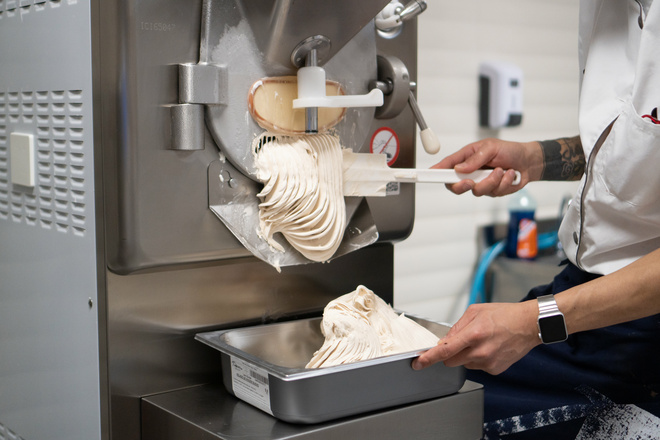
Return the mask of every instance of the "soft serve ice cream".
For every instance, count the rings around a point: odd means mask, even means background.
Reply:
[[[321,348],[316,352],[305,368],[314,368],[325,367],[369,359],[377,357],[428,348],[436,345],[439,339],[436,335],[402,314],[398,314],[378,296],[364,286],[359,286],[356,290],[332,301],[325,307],[321,327],[325,340]]]

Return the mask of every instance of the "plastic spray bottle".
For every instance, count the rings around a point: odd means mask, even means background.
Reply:
[[[534,259],[538,253],[538,239],[537,226],[534,218],[536,207],[536,200],[523,188],[511,196],[512,197],[508,203],[509,219],[508,232],[506,246],[506,254],[509,258],[530,259]]]

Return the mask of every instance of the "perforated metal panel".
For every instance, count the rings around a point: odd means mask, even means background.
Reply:
[[[0,354],[0,440],[38,440],[101,439],[101,385],[106,379],[99,377],[100,367],[98,269],[95,201],[99,195],[95,192],[91,22],[92,7],[99,2],[83,0],[0,0]]]
[[[65,5],[73,2],[70,0],[67,1],[63,0],[0,0],[0,19],[5,18],[19,17],[23,14],[28,13],[33,11],[36,12],[42,11],[49,7],[58,7],[61,5]]]
[[[0,423],[0,440],[24,440],[23,438],[17,435],[13,432],[7,427]]]
[[[83,129],[83,92],[79,90],[57,91],[0,91],[0,220],[11,221],[84,237],[87,227],[85,208],[87,196],[84,189],[85,179]],[[19,126],[35,134],[36,174],[36,188],[23,188],[12,185],[9,167],[9,134]]]

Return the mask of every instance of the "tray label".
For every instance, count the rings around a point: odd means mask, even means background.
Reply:
[[[238,358],[231,356],[232,387],[235,395],[240,399],[272,415],[270,404],[269,375],[267,371],[263,369],[250,364]]]

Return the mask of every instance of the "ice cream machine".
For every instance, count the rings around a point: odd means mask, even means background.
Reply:
[[[481,389],[472,385],[448,401],[442,399],[310,428],[285,424],[240,403],[219,388],[220,356],[193,339],[198,332],[317,316],[328,301],[364,283],[390,303],[393,299],[393,243],[408,236],[414,223],[414,185],[392,184],[386,197],[347,200],[348,224],[338,253],[327,263],[311,263],[288,248],[274,265],[271,253],[254,234],[257,182],[250,145],[265,130],[250,109],[250,91],[263,78],[298,77],[301,67],[342,85],[342,96],[358,100],[345,108],[332,133],[355,152],[386,154],[391,167],[415,167],[415,102],[417,17],[426,2],[261,0],[0,0],[0,439],[105,439],[234,438],[246,426],[258,438],[330,438],[345,429],[386,429],[391,436],[413,423],[429,432],[442,424],[454,438],[479,438]],[[311,81],[311,101],[300,104],[307,136],[319,131],[320,95]],[[457,424],[430,414],[445,408],[461,408],[463,421]],[[369,96],[382,99],[382,104],[359,100]],[[208,431],[203,423],[226,427]],[[400,420],[394,427],[383,420]]]

